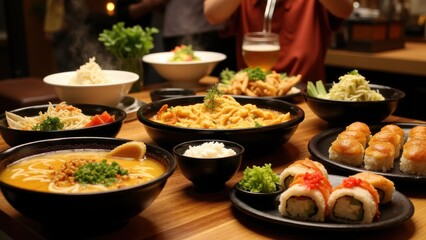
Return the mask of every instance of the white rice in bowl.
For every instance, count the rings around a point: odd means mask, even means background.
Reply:
[[[223,143],[215,142],[211,141],[213,142],[206,142],[200,145],[196,146],[189,146],[189,148],[185,151],[183,155],[185,156],[197,158],[216,158],[227,157],[231,156],[236,155],[236,152],[232,149],[228,148],[227,149]]]

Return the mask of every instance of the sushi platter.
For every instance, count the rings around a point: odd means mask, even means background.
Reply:
[[[332,143],[337,137],[344,129],[343,127],[337,127],[335,128],[329,129],[319,133],[310,140],[308,144],[308,149],[312,156],[318,160],[326,165],[331,167],[337,170],[342,171],[346,173],[356,173],[361,172],[368,171],[363,165],[356,167],[352,166],[339,162],[334,161],[329,158],[329,149]],[[399,184],[403,183],[422,182],[426,182],[426,176],[420,175],[406,174],[400,170],[400,163],[399,159],[396,159],[393,168],[386,172],[374,171],[374,173],[384,176],[395,182]],[[394,122],[394,124],[402,128],[406,134],[413,127],[423,124],[417,123],[410,123]],[[371,132],[374,133],[380,130],[384,126],[391,123],[383,123],[370,126]]]
[[[239,198],[234,189],[230,192],[230,199],[235,207],[246,214],[263,221],[294,227],[307,229],[322,230],[347,231],[362,231],[384,229],[400,224],[410,218],[414,213],[414,207],[411,201],[401,193],[397,191],[394,192],[392,201],[387,204],[380,207],[380,211],[381,215],[379,219],[371,223],[365,224],[352,224],[328,222],[329,221],[321,222],[313,222],[297,220],[292,219],[281,216],[277,206],[279,204],[277,199],[275,204],[268,207],[259,208],[249,204]],[[335,186],[339,184],[345,177],[334,175],[329,175],[329,179],[332,185]]]

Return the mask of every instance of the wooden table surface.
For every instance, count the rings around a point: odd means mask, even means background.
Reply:
[[[239,171],[231,180],[227,182],[226,188],[223,192],[205,194],[194,191],[190,182],[185,178],[177,168],[156,200],[145,210],[123,227],[101,235],[89,237],[95,239],[238,239],[331,239],[335,237],[374,239],[423,239],[426,235],[426,191],[420,186],[418,192],[411,191],[403,192],[413,203],[415,207],[414,217],[405,222],[392,228],[381,230],[351,233],[327,231],[315,231],[273,224],[256,219],[241,212],[234,207],[229,198],[230,191],[233,186],[242,176],[242,171],[246,166],[259,165],[266,163],[271,163],[275,172],[279,173],[288,165],[294,161],[310,156],[307,147],[308,142],[313,136],[328,128],[327,124],[315,116],[302,100],[296,103],[304,110],[306,115],[304,120],[299,126],[294,136],[277,151],[260,157],[245,159]],[[0,228],[8,235],[15,239],[47,239],[50,232],[38,223],[22,215],[9,205],[2,194],[0,194]],[[117,137],[153,143],[138,120],[125,122]],[[146,102],[150,102],[149,93],[147,90],[131,95]],[[395,122],[414,122],[415,120],[392,116],[384,121]],[[9,146],[0,138],[0,151],[6,150]],[[69,231],[73,231],[72,226]]]
[[[423,76],[426,76],[426,68],[424,67],[426,63],[426,43],[422,42],[405,42],[405,48],[374,53],[361,52],[336,49],[329,49],[326,56],[325,63],[328,66],[342,67],[356,69],[363,69],[383,72],[403,74]]]

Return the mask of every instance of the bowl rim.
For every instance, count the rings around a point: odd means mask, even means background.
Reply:
[[[189,141],[182,142],[173,147],[172,152],[172,153],[177,155],[181,157],[181,158],[185,158],[189,160],[195,160],[201,161],[199,160],[206,161],[215,161],[229,158],[233,158],[243,156],[245,152],[245,147],[240,144],[236,142],[227,140],[213,139],[208,138],[208,139],[189,140]],[[239,150],[235,155],[223,157],[207,158],[200,158],[188,156],[185,156],[177,151],[178,148],[182,148],[184,144],[185,145],[189,144],[194,143],[194,147],[196,143],[200,143],[201,144],[207,142],[220,142],[225,144],[225,148],[227,144],[235,148],[238,148]]]
[[[260,101],[269,102],[275,102],[278,104],[284,104],[296,112],[295,117],[288,121],[277,124],[259,127],[244,128],[234,129],[209,129],[193,128],[174,126],[156,122],[151,120],[143,115],[142,116],[142,111],[147,108],[150,108],[155,105],[159,105],[161,106],[166,102],[171,100],[184,99],[204,99],[204,96],[194,95],[196,96],[186,96],[174,98],[165,99],[149,103],[140,107],[137,112],[137,117],[141,123],[150,127],[156,128],[160,128],[166,131],[169,130],[177,132],[193,132],[194,134],[199,133],[213,133],[226,134],[244,132],[244,133],[255,132],[259,132],[271,130],[279,128],[283,128],[292,127],[299,124],[304,120],[305,116],[303,109],[295,104],[288,102],[276,99],[270,98],[254,98]],[[232,96],[238,101],[238,99],[251,99],[247,97]]]
[[[168,55],[172,55],[174,53],[169,51],[170,52],[160,52],[148,54],[142,57],[142,61],[150,64],[157,65],[166,65],[170,66],[187,65],[203,65],[207,63],[213,63],[222,61],[226,59],[228,57],[224,54],[219,52],[205,51],[194,51],[195,55],[199,54],[200,55],[206,54],[210,54],[214,56],[214,58],[209,60],[205,59],[201,59],[196,61],[174,62],[154,61],[152,58],[156,56]]]
[[[81,108],[89,108],[89,107],[94,109],[98,108],[102,109],[106,111],[108,110],[113,110],[118,112],[121,114],[112,122],[107,123],[100,125],[92,126],[84,128],[73,129],[59,130],[45,131],[53,134],[58,133],[65,133],[70,132],[81,131],[85,129],[91,129],[105,127],[124,121],[127,115],[127,113],[122,109],[110,106],[93,104],[72,104],[72,106],[76,107],[82,110]],[[50,104],[43,104],[41,105],[37,105],[24,107],[15,109],[8,111],[14,113],[24,111],[30,109],[34,109],[46,110]],[[3,125],[4,124],[0,124],[0,130],[5,131],[25,133],[36,133],[41,131],[27,130],[13,129]],[[0,114],[0,120],[2,121],[4,120],[7,124],[6,116],[6,112]],[[59,104],[57,103],[52,105],[55,106]]]
[[[338,103],[345,104],[343,103],[359,104],[363,104],[367,103],[369,104],[374,103],[378,103],[393,102],[398,101],[405,97],[407,95],[402,90],[384,85],[374,84],[369,84],[369,85],[372,90],[376,90],[385,89],[390,90],[396,93],[396,97],[394,98],[387,99],[376,101],[351,101],[339,100],[335,100],[320,98],[308,95],[307,92],[307,87],[305,86],[300,92],[300,93],[305,99],[309,99],[321,102],[330,103]],[[325,87],[331,87],[333,83],[324,83]]]
[[[127,191],[141,187],[148,187],[154,185],[158,183],[166,180],[172,175],[175,170],[177,166],[176,160],[172,154],[166,150],[158,146],[148,143],[144,143],[147,145],[147,149],[152,148],[162,152],[163,154],[167,155],[170,160],[170,168],[166,169],[165,173],[158,177],[153,180],[143,183],[127,187],[104,191],[96,192],[72,193],[60,193],[39,191],[17,187],[4,182],[5,181],[0,180],[0,186],[6,186],[9,188],[44,195],[67,196],[71,197],[88,196],[93,196],[111,194]],[[25,147],[29,145],[33,145],[42,144],[46,142],[59,142],[75,141],[77,145],[79,140],[84,139],[88,140],[92,140],[95,142],[99,140],[111,141],[118,142],[122,141],[123,143],[128,142],[134,140],[120,138],[100,137],[93,137],[83,136],[81,137],[68,137],[51,139],[47,139],[39,140],[18,145],[10,148],[0,153],[0,157],[3,155],[7,155],[13,152]],[[65,150],[62,149],[58,151]],[[20,161],[19,159],[15,161]],[[48,151],[43,153],[50,152]],[[28,158],[29,156],[24,157]]]
[[[281,184],[277,183],[276,184],[277,190],[273,192],[252,192],[248,190],[246,190],[242,188],[240,182],[242,181],[242,177],[238,182],[235,183],[234,188],[237,192],[241,192],[241,193],[255,197],[259,196],[272,195],[276,195],[280,194],[285,191],[284,187]]]
[[[182,96],[189,96],[196,95],[196,93],[194,90],[187,88],[171,87],[167,87],[165,88],[161,88],[155,89],[150,91],[150,96],[155,96],[163,98],[167,97],[168,98]]]
[[[54,80],[59,76],[64,75],[71,75],[71,76],[75,75],[76,71],[68,71],[55,73],[48,75],[43,78],[43,82],[47,84],[55,87],[74,88],[94,88],[101,87],[116,86],[133,83],[137,81],[140,77],[138,74],[129,71],[115,70],[101,70],[104,72],[108,74],[108,73],[117,74],[126,74],[130,77],[128,78],[118,82],[114,80],[114,81],[106,83],[92,84],[70,84],[66,82],[58,82]]]

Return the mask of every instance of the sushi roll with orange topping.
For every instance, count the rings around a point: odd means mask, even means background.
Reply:
[[[355,130],[346,130],[338,134],[337,138],[344,139],[348,138],[352,138],[355,139],[361,143],[364,148],[366,147],[367,143],[367,138],[363,132]]]
[[[317,222],[324,222],[326,218],[327,208],[327,204],[332,187],[327,178],[321,172],[315,171],[317,172],[307,172],[303,174],[298,174],[287,190],[280,195],[280,204],[278,209],[282,216],[293,219]]]
[[[391,143],[394,147],[395,148],[394,159],[396,159],[400,157],[401,152],[401,148],[403,145],[403,140],[401,140],[399,135],[396,133],[388,131],[379,131],[372,136],[369,142],[369,145],[373,144],[375,142],[387,142]]]
[[[346,127],[346,130],[353,130],[360,131],[366,136],[367,140],[367,141],[371,138],[371,134],[372,134],[370,129],[368,125],[362,122],[357,121],[350,124]]]
[[[404,145],[402,155],[400,159],[400,170],[405,173],[409,174],[422,175],[426,175],[426,141],[423,139],[416,139],[410,138]]]
[[[353,175],[353,177],[359,178],[368,182],[376,189],[379,195],[379,204],[383,205],[391,201],[394,193],[395,191],[394,183],[390,180],[384,176],[369,172],[365,171],[367,172],[356,173],[358,174]]]
[[[408,137],[407,141],[411,139],[421,139],[426,140],[426,126],[420,125],[414,127],[408,131]]]
[[[320,163],[307,158],[304,158],[306,159],[296,161],[283,170],[281,174],[280,175],[280,185],[281,185],[286,189],[288,188],[294,179],[295,175],[302,174],[306,172],[313,172],[317,171],[321,172],[324,176],[328,178],[328,173],[324,166]]]
[[[364,167],[368,170],[386,172],[393,168],[395,155],[395,150],[394,145],[388,142],[382,142],[376,141],[378,142],[373,142],[365,149],[364,160]]]
[[[372,223],[374,219],[379,217],[380,215],[378,204],[379,204],[379,195],[373,186],[368,182],[359,178],[353,177],[349,177],[344,179],[341,184],[333,189],[328,201],[329,217],[332,221],[345,223],[360,224],[365,224]]]
[[[342,138],[338,138],[334,141],[333,141],[329,149],[329,158],[334,161],[338,162],[352,166],[358,166],[362,165],[363,161],[364,152],[364,148],[360,142],[352,138],[340,139]]]

